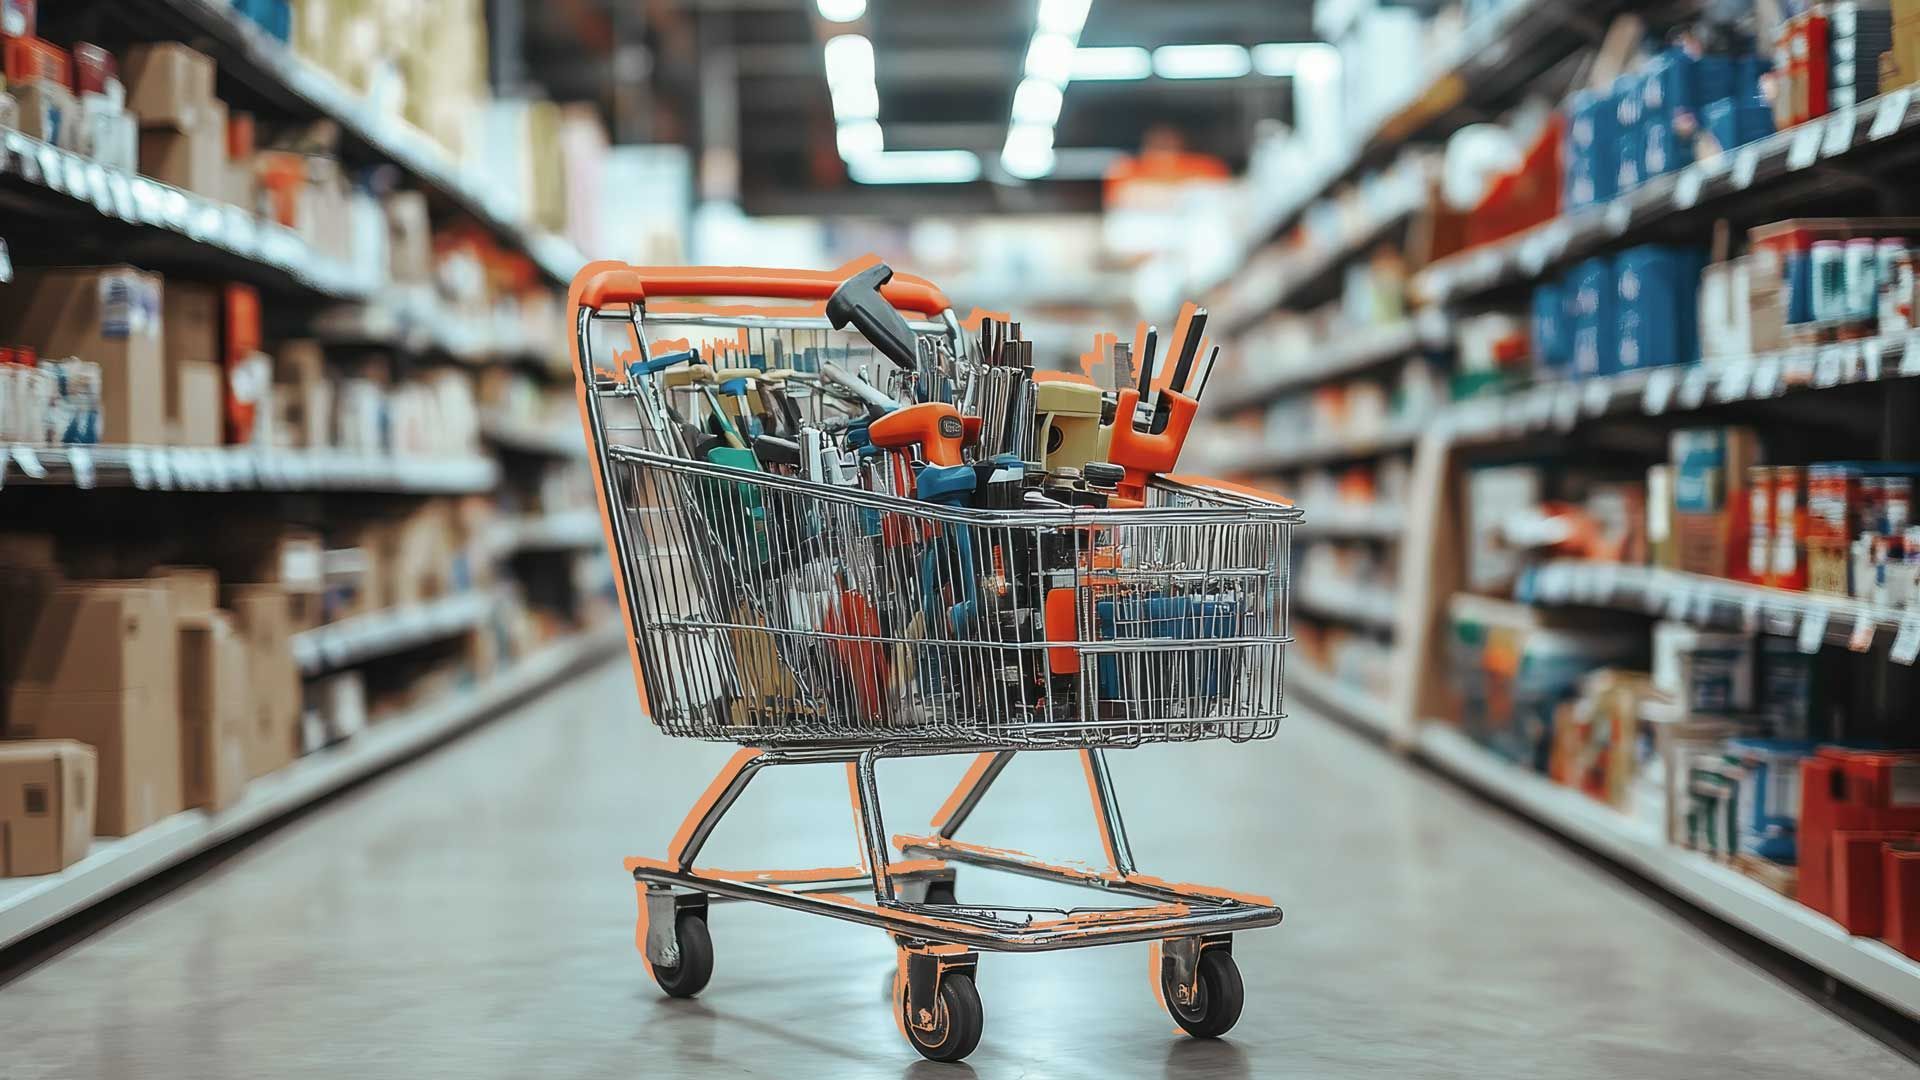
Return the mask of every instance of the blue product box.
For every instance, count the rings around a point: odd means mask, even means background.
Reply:
[[[1814,322],[1813,305],[1813,287],[1810,251],[1796,251],[1787,252],[1784,260],[1783,285],[1785,292],[1785,311],[1784,322],[1790,325]]]
[[[1640,129],[1637,125],[1633,130],[1622,133],[1619,138],[1616,154],[1616,191],[1626,191],[1640,183],[1644,178],[1641,169],[1643,152]]]
[[[232,0],[232,6],[243,15],[257,24],[271,36],[284,44],[290,42],[291,30],[291,6],[288,0]]]
[[[1644,113],[1654,115],[1693,108],[1699,99],[1696,92],[1695,69],[1699,63],[1679,47],[1670,47],[1655,57],[1642,70],[1641,97]]]
[[[1537,285],[1532,293],[1530,329],[1534,363],[1538,375],[1551,377],[1565,374],[1571,359],[1571,347],[1568,330],[1567,293],[1559,282],[1546,281]]]
[[[1693,161],[1693,141],[1679,137],[1671,114],[1663,114],[1646,125],[1642,164],[1643,176],[1649,178],[1684,167]]]
[[[1694,62],[1692,84],[1694,95],[1686,105],[1690,108],[1696,108],[1703,103],[1725,97],[1734,97],[1740,93],[1744,59],[1723,55],[1708,55]],[[1753,93],[1757,96],[1757,73],[1754,78]]]
[[[1616,295],[1611,262],[1604,258],[1592,258],[1575,265],[1569,272],[1565,281],[1570,361],[1573,374],[1580,376],[1596,375],[1616,370],[1617,327],[1614,315]]]
[[[1571,96],[1567,106],[1568,115],[1566,201],[1569,207],[1588,205],[1612,198],[1616,190],[1619,125],[1615,105],[1610,96],[1583,89]]]
[[[1800,810],[1798,778],[1802,761],[1813,752],[1814,744],[1807,741],[1751,738],[1736,738],[1728,741],[1727,754],[1744,766],[1747,774],[1740,785],[1737,810],[1737,833],[1740,852],[1786,865],[1797,862],[1797,827]]]
[[[1699,249],[1664,245],[1643,245],[1621,252],[1614,260],[1617,329],[1615,370],[1623,371],[1662,365],[1693,362],[1697,357],[1697,299],[1699,275],[1704,259]]]
[[[1734,65],[1734,85],[1729,96],[1744,104],[1767,104],[1760,87],[1760,77],[1771,70],[1771,59],[1765,56],[1751,55],[1739,58]]]
[[[1745,103],[1730,99],[1720,99],[1710,103],[1702,111],[1702,126],[1723,150],[1730,150],[1764,137],[1773,133],[1773,117],[1771,107],[1763,103]]]

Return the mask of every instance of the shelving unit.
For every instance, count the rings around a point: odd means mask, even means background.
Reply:
[[[288,115],[334,121],[345,135],[350,155],[371,163],[392,163],[444,205],[477,220],[509,248],[525,252],[554,285],[564,285],[586,260],[566,241],[515,219],[509,208],[501,205],[484,178],[462,170],[449,154],[420,131],[368,103],[328,75],[295,55],[223,0],[162,0],[135,4],[130,16],[165,33],[191,40],[215,58],[224,84],[233,83],[253,98]]]
[[[605,544],[605,532],[598,512],[593,510],[577,510],[554,513],[521,516],[501,523],[494,542],[496,550],[505,555],[534,551],[561,551],[594,549]]]
[[[1325,619],[1347,622],[1390,632],[1394,628],[1397,616],[1397,604],[1391,591],[1339,583],[1303,582],[1293,592],[1293,606],[1297,612]]]
[[[1580,793],[1513,766],[1436,721],[1421,726],[1415,742],[1415,754],[1439,770],[1505,804],[1578,843],[1604,855],[1734,925],[1826,973],[1864,991],[1910,1017],[1920,1018],[1920,964],[1876,940],[1851,936],[1837,924],[1731,868],[1696,853],[1668,846],[1656,828],[1630,819]]]
[[[1361,330],[1340,342],[1331,342],[1309,363],[1302,362],[1288,369],[1261,373],[1260,377],[1230,386],[1223,386],[1212,402],[1222,415],[1263,404],[1287,392],[1357,374],[1404,357],[1445,336],[1445,318],[1434,315]]]
[[[482,436],[500,449],[527,454],[567,459],[586,459],[587,451],[584,437],[580,432],[536,427],[494,416],[482,418]]]
[[[1336,506],[1312,511],[1298,527],[1300,533],[1310,538],[1327,537],[1348,537],[1382,539],[1396,538],[1401,532],[1405,523],[1404,514],[1394,507],[1340,508]]]
[[[454,594],[430,601],[346,618],[291,636],[294,659],[303,676],[313,676],[415,648],[469,631],[489,617],[498,605],[500,597],[490,592],[478,591]]]
[[[349,491],[425,494],[463,494],[490,491],[498,484],[499,468],[493,458],[412,458],[325,449],[265,450],[243,446],[195,448],[98,445],[47,447],[13,445],[0,458],[0,487],[18,484],[55,485],[82,488],[132,488],[151,491],[264,492]]]
[[[1397,734],[1388,721],[1389,704],[1371,693],[1298,659],[1290,662],[1286,672],[1287,690],[1302,695],[1310,709],[1326,713],[1372,736],[1389,740],[1395,739]]]
[[[96,842],[87,856],[58,874],[0,880],[0,950],[18,942],[209,849],[257,829],[363,779],[418,756],[569,675],[618,652],[621,635],[619,628],[608,626],[551,645],[464,692],[449,695],[407,714],[383,719],[345,742],[300,758],[282,771],[254,780],[239,803],[215,814],[196,809],[179,813],[131,836]]]
[[[269,289],[336,300],[358,300],[368,294],[356,270],[315,250],[294,231],[223,202],[198,196],[142,176],[105,166],[10,129],[0,128],[0,188],[27,196],[43,206],[46,218],[85,216],[93,247],[105,257],[168,267],[189,266],[232,277]]]

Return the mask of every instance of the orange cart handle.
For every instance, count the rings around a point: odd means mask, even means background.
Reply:
[[[813,270],[736,267],[640,267],[599,264],[583,269],[578,295],[580,305],[596,309],[616,304],[644,304],[650,298],[710,297],[759,298],[825,302],[853,270]],[[879,290],[884,298],[897,309],[936,317],[951,308],[951,302],[939,288],[924,278],[898,273]]]

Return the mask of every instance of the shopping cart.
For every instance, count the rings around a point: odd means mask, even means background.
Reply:
[[[1290,536],[1297,509],[1211,484],[1155,477],[1138,509],[987,509],[941,502],[938,442],[965,434],[966,420],[938,403],[876,417],[879,400],[969,382],[979,359],[941,292],[926,281],[896,276],[879,291],[892,307],[909,314],[917,370],[884,372],[871,343],[834,327],[829,300],[846,272],[636,268],[604,262],[585,269],[573,284],[580,399],[638,680],[652,719],[669,735],[743,743],[686,817],[664,857],[627,860],[640,895],[638,944],[653,977],[670,996],[693,996],[707,984],[714,961],[708,907],[724,900],[756,901],[884,928],[898,945],[895,1005],[904,1034],[925,1057],[958,1061],[977,1045],[984,1017],[973,979],[978,950],[1028,952],[1125,942],[1154,942],[1155,990],[1178,1023],[1194,1036],[1219,1036],[1236,1022],[1244,1000],[1230,935],[1280,922],[1283,913],[1262,897],[1169,882],[1134,867],[1105,750],[1172,741],[1269,738],[1280,720]],[[772,765],[843,763],[864,851],[857,866],[802,870],[717,871],[694,866],[705,841],[754,776]],[[956,839],[956,833],[1018,751],[1067,748],[1080,753],[1107,866],[1061,865]],[[976,757],[924,836],[887,836],[874,775],[883,758],[972,752]],[[1106,890],[1139,901],[1128,906],[1046,909],[964,903],[955,895],[955,863]],[[738,451],[757,415],[777,427],[779,412],[800,413],[797,443],[870,426],[872,443],[807,479]],[[756,412],[748,396],[764,369],[804,402]],[[741,372],[735,405],[692,362],[718,356]],[[919,414],[939,421],[900,450],[879,448],[883,427],[910,425]],[[763,300],[758,306],[687,304],[689,298]],[[687,410],[706,401],[705,426]]]

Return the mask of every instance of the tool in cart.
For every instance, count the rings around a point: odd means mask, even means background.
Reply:
[[[1197,400],[1184,394],[1205,323],[1204,308],[1190,320],[1180,350],[1180,358],[1168,382],[1149,404],[1146,396],[1152,379],[1154,330],[1147,331],[1147,353],[1142,359],[1138,389],[1122,389],[1116,401],[1116,412],[1108,449],[1108,460],[1126,469],[1126,477],[1119,485],[1115,505],[1141,506],[1150,477],[1172,473],[1196,413]]]

